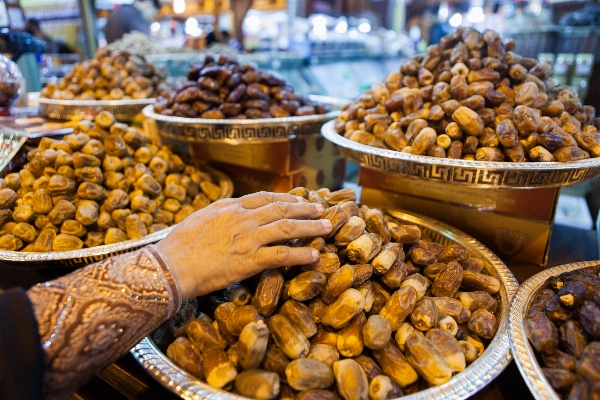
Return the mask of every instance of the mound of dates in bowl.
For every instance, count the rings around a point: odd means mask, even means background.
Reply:
[[[596,399],[600,391],[600,267],[593,267],[566,272],[548,279],[544,287],[536,293],[525,321],[525,332],[536,353],[545,377],[554,389],[562,398],[571,400],[580,399]]]
[[[161,68],[156,68],[142,57],[125,51],[112,51],[107,48],[100,48],[95,59],[85,61],[74,66],[72,71],[56,84],[49,84],[41,90],[40,97],[58,100],[136,100],[154,98],[158,90],[163,86],[167,75],[165,70]]]
[[[462,28],[442,38],[440,43],[428,47],[425,54],[417,55],[400,65],[399,71],[392,72],[384,82],[377,82],[364,94],[343,109],[334,126],[337,133],[351,140],[367,145],[422,156],[495,162],[527,162],[574,161],[600,156],[600,118],[596,118],[596,110],[591,106],[584,106],[581,100],[569,86],[556,84],[551,77],[552,65],[546,62],[538,63],[536,59],[523,57],[513,52],[516,44],[512,38],[503,43],[498,32],[487,30],[481,33],[472,28]]]
[[[284,81],[264,71],[257,70],[249,64],[239,64],[235,59],[221,55],[217,60],[208,54],[202,64],[192,65],[187,74],[187,81],[176,85],[169,89],[161,91],[154,106],[154,111],[159,114],[189,118],[220,119],[258,119],[325,114],[332,111],[327,105],[316,103],[306,97],[294,93],[294,89]]]
[[[289,245],[314,247],[321,252],[319,260],[309,265],[286,267],[268,271],[221,291],[187,301],[176,315],[152,333],[155,343],[179,367],[217,389],[223,389],[254,399],[294,398],[299,399],[387,399],[409,394],[446,382],[481,356],[497,329],[499,280],[483,272],[484,261],[471,255],[460,245],[442,245],[432,241],[415,225],[404,225],[377,209],[356,205],[353,189],[331,192],[325,188],[315,192],[296,187],[291,193],[327,207],[324,217],[332,222],[333,230],[328,236],[294,241]]]
[[[220,198],[222,189],[214,183],[210,174],[186,163],[168,148],[155,146],[145,132],[116,121],[113,115],[104,110],[92,121],[83,120],[75,123],[74,132],[60,139],[42,138],[38,147],[27,153],[27,164],[20,171],[7,174],[0,182],[0,250],[34,252],[67,251],[136,239],[166,228],[181,221],[195,211]]]

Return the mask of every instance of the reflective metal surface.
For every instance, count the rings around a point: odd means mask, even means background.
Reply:
[[[58,268],[77,268],[97,262],[112,256],[136,250],[146,245],[157,242],[164,238],[175,226],[170,226],[169,228],[147,235],[139,239],[133,239],[113,244],[68,251],[38,253],[0,250],[0,263],[7,264],[13,267],[24,269],[37,270],[44,270]],[[209,172],[218,181],[221,191],[220,199],[228,198],[232,196],[233,192],[233,184],[230,178],[222,172],[203,166],[203,170]]]
[[[334,110],[326,114],[296,117],[237,120],[216,120],[197,118],[188,118],[167,116],[155,113],[152,106],[145,107],[142,112],[145,117],[155,119],[158,130],[161,135],[175,139],[193,142],[231,142],[229,143],[276,141],[287,140],[290,136],[295,135],[318,133],[324,123],[337,117],[341,108],[348,101],[335,98],[312,95],[308,97],[314,101],[328,105]]]
[[[427,217],[396,211],[386,211],[393,217],[411,224],[419,225],[423,231],[435,241],[444,244],[456,243],[462,245],[474,256],[484,259],[486,271],[500,280],[501,288],[497,297],[500,310],[496,314],[498,321],[497,333],[491,341],[482,356],[460,373],[444,384],[401,398],[405,399],[465,399],[481,389],[501,373],[511,360],[508,331],[508,313],[510,300],[517,289],[518,283],[510,271],[500,259],[478,241],[458,230],[440,222]],[[157,347],[149,335],[138,343],[130,352],[150,374],[167,389],[185,399],[242,399],[244,398],[221,390],[215,389],[182,370],[166,357]]]
[[[600,265],[600,261],[589,261],[562,265],[551,268],[538,273],[527,280],[519,287],[510,305],[509,328],[509,334],[512,352],[516,363],[524,379],[535,398],[541,400],[549,399],[556,400],[562,399],[553,389],[545,377],[537,360],[534,351],[527,338],[525,332],[524,319],[530,308],[534,297],[537,292],[545,283],[548,278],[559,275],[566,272],[589,267],[594,267]]]
[[[26,141],[28,137],[26,132],[17,130],[2,126],[0,126],[0,172],[6,167]]]
[[[414,155],[406,153],[364,145],[347,139],[335,132],[333,120],[322,126],[321,132],[324,137],[339,146],[340,151],[344,157],[364,167],[396,175],[470,186],[496,188],[537,188],[566,186],[591,180],[600,174],[600,158],[595,158],[572,162],[526,162],[522,163],[502,162],[492,162],[461,160]]]
[[[45,116],[55,119],[93,118],[102,111],[107,111],[113,114],[117,120],[124,121],[132,120],[137,115],[147,106],[155,102],[155,98],[133,100],[60,100],[40,98],[38,100],[40,108]]]

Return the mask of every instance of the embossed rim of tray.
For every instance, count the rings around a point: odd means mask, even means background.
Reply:
[[[325,104],[335,109],[327,114],[278,118],[252,119],[245,120],[189,118],[170,116],[155,113],[152,106],[145,107],[142,112],[144,116],[155,120],[160,134],[175,139],[193,142],[263,142],[284,141],[295,135],[307,134],[319,132],[319,130],[324,123],[337,117],[342,107],[346,104],[347,100],[325,96],[312,95],[308,97],[313,101]]]
[[[514,296],[510,306],[509,325],[509,334],[511,347],[517,366],[534,397],[540,400],[547,399],[560,400],[560,398],[553,389],[545,377],[537,360],[534,351],[527,338],[525,332],[524,319],[536,293],[545,283],[547,279],[565,272],[571,271],[588,267],[594,267],[600,265],[600,261],[587,261],[561,265],[539,272],[525,281],[518,289]]]
[[[40,108],[45,116],[56,119],[81,118],[85,118],[94,117],[102,111],[108,111],[115,115],[115,119],[124,119],[133,118],[142,111],[144,107],[153,104],[156,100],[155,98],[124,100],[60,100],[44,98],[38,98]]]
[[[470,186],[496,188],[536,188],[565,186],[584,182],[592,179],[600,174],[600,158],[595,158],[572,162],[524,162],[520,163],[475,161],[421,156],[365,145],[347,139],[335,132],[334,127],[334,121],[330,121],[321,127],[321,133],[325,138],[339,146],[340,151],[345,158],[367,168],[402,176]]]
[[[486,270],[496,276],[501,283],[499,304],[501,308],[498,320],[497,332],[482,356],[446,383],[402,398],[428,400],[433,399],[465,399],[481,389],[502,372],[512,359],[508,334],[509,301],[519,286],[513,275],[503,262],[485,246],[472,237],[448,225],[433,219],[416,214],[389,210],[388,214],[405,222],[418,225],[426,231],[434,241],[461,244],[471,253],[484,259],[486,263]],[[209,399],[213,400],[230,399],[244,399],[246,398],[224,391],[215,389],[179,368],[160,351],[148,335],[138,343],[131,351],[136,360],[160,383],[169,390],[185,399]]]
[[[0,263],[5,263],[18,268],[37,270],[55,268],[73,268],[82,266],[116,255],[136,250],[142,247],[160,241],[177,225],[173,225],[163,230],[146,235],[138,239],[132,239],[112,244],[74,250],[55,252],[25,252],[0,250]],[[207,171],[218,180],[221,191],[219,199],[230,198],[233,194],[233,184],[230,178],[222,172],[209,167],[203,166],[202,170]]]

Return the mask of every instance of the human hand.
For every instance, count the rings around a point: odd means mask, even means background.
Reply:
[[[315,249],[304,247],[293,248],[281,245],[268,245],[291,239],[328,235],[332,228],[330,220],[313,220],[323,215],[324,207],[320,204],[308,203],[299,197],[286,194],[260,192],[236,199],[224,199],[196,212],[182,222],[164,239],[156,244],[168,260],[182,289],[183,299],[197,296],[221,289],[254,275],[263,270],[282,266],[307,264],[316,261],[319,257],[319,252]]]

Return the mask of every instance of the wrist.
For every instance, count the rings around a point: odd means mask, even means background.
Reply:
[[[152,245],[152,246],[160,255],[169,269],[174,278],[175,281],[180,292],[180,300],[185,300],[197,296],[198,287],[193,276],[190,276],[189,272],[180,267],[185,263],[178,262],[176,255],[169,251],[168,245],[164,244],[164,240]]]

